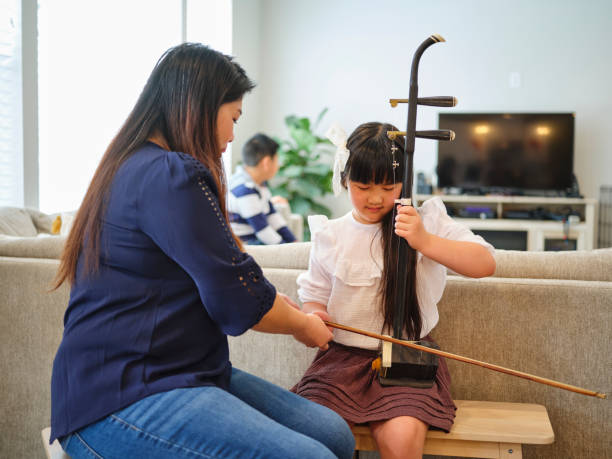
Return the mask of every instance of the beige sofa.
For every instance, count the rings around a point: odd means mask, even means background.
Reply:
[[[59,258],[65,241],[65,235],[69,227],[67,219],[72,218],[73,212],[61,214],[48,214],[32,209],[9,207],[0,207],[0,256],[35,258]],[[52,234],[54,228],[58,234]],[[59,216],[59,223],[55,221]],[[62,216],[65,224],[62,224]]]
[[[450,276],[445,293],[439,305],[441,321],[433,333],[443,349],[477,359],[610,394],[612,363],[610,337],[612,326],[612,248],[581,252],[552,253],[497,251],[497,276],[479,280]],[[0,458],[44,458],[40,432],[49,422],[49,388],[52,359],[61,338],[63,314],[69,293],[66,286],[50,294],[47,290],[57,268],[57,260],[13,257],[0,254],[0,310],[4,319],[0,325],[0,408]],[[547,407],[555,434],[555,443],[543,446],[523,446],[525,458],[607,458],[612,450],[612,409],[609,401],[584,396],[450,360],[454,396],[458,399],[538,403]],[[285,336],[249,332],[230,341],[231,357],[234,365],[286,387],[294,385],[315,353]],[[296,298],[295,278],[307,267],[310,243],[297,243],[280,246],[248,247],[268,278],[282,291]]]
[[[0,207],[0,256],[32,258],[42,258],[59,259],[75,212],[70,212],[51,214],[47,214],[31,209],[8,207]],[[301,215],[292,213],[288,205],[276,203],[275,207],[286,221],[289,228],[295,236],[297,241],[302,241],[304,232],[303,219]],[[50,234],[53,223],[59,215],[60,221],[59,234]]]

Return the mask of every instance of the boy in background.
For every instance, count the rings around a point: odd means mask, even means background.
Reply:
[[[294,242],[296,238],[289,229],[284,219],[275,209],[271,201],[271,194],[267,186],[267,181],[277,173],[279,166],[277,151],[279,146],[274,140],[260,132],[247,141],[242,150],[242,156],[244,167],[239,166],[229,181],[229,189],[228,210],[230,222],[234,233],[238,236],[247,244],[276,244]]]

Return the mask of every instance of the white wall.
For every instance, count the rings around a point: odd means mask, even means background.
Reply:
[[[256,130],[285,136],[283,119],[288,113],[315,117],[324,106],[329,108],[322,130],[333,121],[339,121],[348,132],[362,122],[374,120],[389,121],[403,128],[406,122],[406,108],[391,109],[387,101],[390,97],[407,97],[411,58],[415,49],[430,34],[439,33],[448,41],[428,48],[420,62],[419,95],[455,95],[460,101],[454,112],[488,112],[576,112],[575,169],[584,196],[597,198],[600,184],[612,184],[612,136],[607,135],[612,119],[612,95],[608,83],[612,74],[612,54],[608,42],[608,23],[612,13],[612,2],[601,0],[582,2],[571,0],[516,0],[512,2],[473,0],[392,1],[342,0],[234,0],[234,53],[260,85],[244,103],[249,113],[240,127],[233,151],[239,151],[242,141]],[[434,141],[416,140],[415,169],[433,173],[436,161],[436,146]],[[436,129],[438,108],[420,108],[416,124],[419,129]],[[508,77],[514,72],[520,73],[520,87],[511,89]],[[342,203],[334,208],[338,211],[348,208]]]

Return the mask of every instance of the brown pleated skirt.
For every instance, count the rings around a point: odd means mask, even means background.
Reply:
[[[432,387],[427,389],[396,386],[383,386],[379,383],[377,373],[371,369],[371,363],[378,355],[378,351],[367,350],[343,345],[331,342],[328,350],[319,352],[301,380],[290,390],[308,399],[332,409],[348,421],[356,424],[385,420],[401,416],[415,417],[433,428],[449,431],[453,423],[456,407],[450,395],[450,375],[445,360],[440,358],[435,382]]]

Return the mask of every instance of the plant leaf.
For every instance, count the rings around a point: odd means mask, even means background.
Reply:
[[[330,170],[330,166],[326,164],[312,164],[305,166],[303,169],[304,173],[309,173],[315,175],[320,175],[325,176]]]
[[[304,167],[299,165],[290,165],[288,166],[282,170],[282,176],[287,177],[298,177],[302,175]],[[280,170],[279,173],[280,175]]]
[[[318,115],[314,125],[313,129],[317,129],[322,119],[328,111],[328,109],[326,106]]]
[[[285,124],[289,127],[291,127],[297,125],[298,119],[295,115],[290,115],[286,117],[285,118]]]
[[[301,196],[296,196],[290,200],[290,205],[292,212],[300,214],[304,216],[309,214],[311,208],[311,204],[308,200]]]
[[[270,189],[276,195],[284,196],[289,200],[292,212],[306,216],[315,213],[322,213],[329,216],[331,213],[328,208],[313,200],[332,192],[331,182],[334,147],[328,139],[316,135],[313,131],[320,123],[329,109],[324,108],[317,117],[315,123],[311,123],[309,118],[292,115],[285,117],[285,122],[289,134],[288,138],[275,138],[279,146],[279,159],[281,166],[276,176],[270,180]],[[309,236],[307,225],[305,225],[305,237]]]
[[[307,130],[295,128],[290,128],[289,130],[292,138],[293,138],[297,145],[298,150],[302,150],[310,154],[312,150],[313,150],[317,143],[315,136],[311,132]]]
[[[287,199],[289,199],[290,195],[289,191],[284,187],[270,187],[270,191],[273,196],[281,196]]]
[[[297,179],[291,183],[292,189],[296,191],[300,194],[304,196],[315,197],[321,196],[323,194],[319,186],[315,183],[305,180]]]
[[[306,131],[310,132],[310,121],[308,118],[304,117],[303,118],[299,118],[296,127],[297,127]]]
[[[321,214],[325,215],[328,217],[332,216],[331,215],[331,210],[327,207],[319,203],[315,202],[313,202],[311,208],[312,206],[312,211],[316,214]]]

